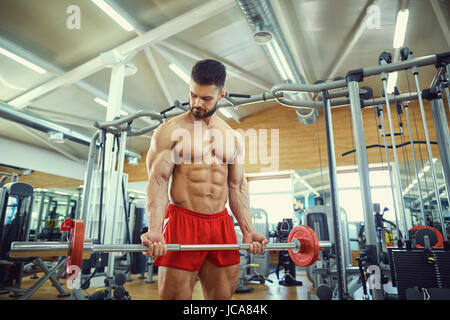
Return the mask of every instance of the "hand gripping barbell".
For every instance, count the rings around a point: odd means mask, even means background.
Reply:
[[[76,270],[71,266],[77,266],[81,269],[82,260],[90,258],[92,252],[141,252],[149,250],[147,246],[136,244],[115,245],[103,244],[95,244],[90,240],[84,240],[84,221],[80,220],[66,219],[61,226],[61,231],[67,231],[71,230],[68,242],[13,242],[11,245],[10,256],[14,258],[25,257],[44,257],[67,256],[66,274],[69,278]],[[309,266],[319,259],[319,251],[326,247],[330,247],[332,243],[324,241],[319,242],[318,238],[313,229],[307,226],[301,225],[293,228],[289,235],[287,243],[269,243],[264,246],[265,250],[288,250],[290,256],[294,263],[299,266]],[[230,250],[248,250],[250,247],[250,243],[243,243],[240,244],[167,244],[167,251]]]

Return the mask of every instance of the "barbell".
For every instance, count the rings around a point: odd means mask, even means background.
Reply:
[[[89,259],[93,253],[112,252],[141,252],[149,250],[147,246],[136,244],[124,244],[120,245],[112,244],[95,244],[90,240],[84,240],[84,221],[71,219],[69,218],[64,221],[61,226],[62,231],[70,231],[69,242],[12,242],[10,250],[10,257],[14,258],[33,257],[44,257],[67,256],[66,272],[67,278],[75,273],[76,265],[80,271],[83,259]],[[299,266],[308,266],[314,264],[319,259],[319,252],[325,247],[331,247],[331,243],[326,241],[319,241],[313,229],[307,226],[300,225],[293,228],[288,237],[288,242],[284,243],[269,243],[264,246],[265,250],[288,250],[290,256],[293,262]],[[221,250],[248,250],[250,247],[250,243],[242,243],[238,244],[167,244],[167,251],[188,251]]]

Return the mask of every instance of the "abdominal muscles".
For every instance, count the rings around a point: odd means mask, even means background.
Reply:
[[[228,197],[228,190],[227,181],[228,169],[226,164],[216,164],[212,165],[198,164],[181,164],[174,167],[170,189],[170,194],[171,202],[177,205],[196,212],[213,214],[222,211],[225,207]]]

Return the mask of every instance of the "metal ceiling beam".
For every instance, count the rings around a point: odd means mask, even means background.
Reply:
[[[447,43],[447,46],[450,47],[450,31],[448,22],[445,17],[443,13],[443,10],[438,0],[431,0],[431,4],[435,13],[437,19]]]
[[[350,32],[346,39],[336,53],[336,57],[329,67],[327,72],[322,76],[322,79],[331,79],[337,76],[337,74],[341,66],[354,47],[366,30],[367,26],[367,20],[369,17],[367,10],[370,6],[374,4],[375,0],[368,0],[357,19],[354,26]]]
[[[148,47],[144,49],[144,51],[145,55],[152,68],[160,87],[162,90],[167,101],[169,105],[172,105],[174,101],[166,84],[162,76],[158,66],[156,62],[150,49]]]
[[[99,120],[97,119],[93,119],[85,117],[79,116],[81,115],[70,114],[58,111],[44,109],[38,107],[30,106],[26,108],[25,107],[25,111],[29,111],[34,113],[43,114],[41,113],[64,117],[81,121],[84,121],[92,124],[90,128],[94,128],[93,124],[97,121]]]
[[[57,124],[50,120],[33,113],[22,110],[19,110],[1,101],[0,102],[0,117],[13,122],[21,124],[46,133],[54,131],[63,133],[65,138],[84,145],[89,146],[91,142],[91,137],[85,134],[72,129]],[[140,154],[128,149],[125,151],[127,156],[140,158]]]
[[[269,82],[260,79],[256,76],[237,65],[204,49],[195,48],[190,45],[174,39],[169,40],[171,41],[166,40],[161,42],[156,45],[158,46],[162,46],[179,53],[185,56],[194,60],[199,60],[207,58],[212,58],[221,62],[226,66],[228,74],[236,78],[248,83],[253,86],[266,91],[269,91],[272,86]]]
[[[153,49],[157,52],[168,62],[176,64],[188,77],[190,74],[190,72],[188,68],[176,57],[170,52],[166,49],[158,46],[155,46],[151,45],[152,49]],[[186,85],[187,83],[183,81]]]
[[[268,34],[272,34],[271,40],[260,47],[268,59],[277,75],[281,79],[285,82],[297,82],[304,85],[306,82],[303,74],[299,71],[294,58],[285,38],[284,33],[276,16],[272,6],[269,0],[261,0],[257,1],[249,0],[236,0],[240,9],[250,28],[254,34],[262,32]],[[317,120],[318,114],[318,109],[306,107],[302,107],[295,110],[299,123],[307,125],[313,123]],[[293,95],[294,99],[312,100],[310,93],[299,92]]]
[[[156,77],[159,85],[169,105],[171,105],[174,101],[171,96],[167,86],[155,61],[152,53],[149,47],[144,47],[144,53],[147,60],[153,70]],[[113,0],[106,0],[109,6],[114,9],[117,13],[133,26],[134,30],[133,31],[139,36],[143,35],[148,31],[141,25],[138,22],[135,18],[128,14],[129,13],[125,10],[118,4]]]
[[[163,78],[162,77],[158,67],[150,51],[150,47],[156,50],[164,57],[170,62],[175,62],[182,69],[185,74],[189,75],[190,73],[184,65],[175,57],[171,54],[165,49],[152,44],[150,44],[149,47],[145,48],[147,60],[148,60],[157,78],[161,88],[164,92],[170,106],[174,101],[171,97],[167,87]],[[147,31],[136,19],[132,17],[124,10],[113,0],[107,0],[108,4],[128,21],[135,29],[134,31],[139,35],[143,35]],[[236,112],[231,108],[227,108],[228,112],[232,115],[232,117],[236,122],[240,123],[240,118]],[[251,81],[249,75],[245,76],[238,75],[238,77],[247,81]],[[193,59],[197,60],[201,59],[200,57],[196,57]],[[270,86],[263,88],[268,90]],[[168,45],[170,47],[174,48],[174,46]],[[179,53],[181,51],[175,50]],[[230,74],[233,74],[232,70]],[[192,52],[190,55],[192,56]]]
[[[0,36],[0,46],[3,47],[27,60],[44,68],[51,73],[58,75],[64,75],[67,71],[57,66],[53,63],[43,58],[38,56],[32,52],[12,42],[5,38]],[[89,93],[106,101],[108,100],[108,96],[107,92],[92,85],[85,80],[80,80],[73,84],[81,89]],[[130,113],[135,112],[143,108],[124,102],[121,108]],[[22,106],[18,106],[19,108],[23,108],[27,107],[27,103]],[[20,98],[20,96],[10,100],[10,102],[16,99]],[[145,119],[146,122],[150,123],[152,121]]]
[[[190,73],[188,70],[179,59],[174,56],[167,50],[165,48],[154,46],[153,48],[160,54],[164,57],[169,61],[175,63],[185,74],[189,75]],[[233,119],[234,120],[239,123],[240,123],[240,118],[236,112],[230,107],[231,108],[227,108],[227,110],[231,115]]]
[[[271,89],[271,84],[261,79],[242,68],[206,50],[195,48],[185,43],[172,39],[171,42],[175,44],[168,43],[166,40],[158,42],[158,45],[162,45],[172,50],[182,54],[195,60],[203,59],[207,57],[215,59],[222,62],[227,68],[227,73],[252,85],[267,91]],[[136,29],[134,30],[139,36],[149,31],[139,23],[135,18],[131,16],[114,0],[107,0],[108,4],[128,21]],[[173,100],[168,103],[173,103]],[[152,66],[153,67],[152,63],[149,61]]]
[[[296,64],[303,75],[305,79],[306,83],[312,83],[311,79],[316,79],[314,68],[310,68],[310,75],[306,71],[305,65],[312,65],[312,61],[306,49],[307,45],[303,35],[303,31],[300,27],[297,19],[292,19],[292,14],[295,14],[295,9],[292,5],[292,2],[286,1],[270,0],[271,4],[278,21],[283,32]],[[299,52],[299,48],[305,48],[304,52]],[[298,42],[299,46],[296,46]]]
[[[77,82],[103,69],[105,65],[100,56],[82,65],[47,82],[9,101],[8,100],[8,104],[20,109],[24,108],[32,101],[63,86],[68,86]]]
[[[56,123],[60,124],[64,124],[71,125],[77,127],[88,129],[96,129],[91,125],[89,125],[78,122],[73,121],[72,119],[68,120],[69,119],[59,116],[57,116],[53,118]],[[127,137],[128,140],[132,139],[141,138],[147,139],[151,139],[151,136],[149,135],[139,135],[135,136],[131,136]]]
[[[180,60],[169,52],[168,50],[160,46],[152,46],[155,50],[169,62],[175,63],[185,74],[189,76],[191,74],[188,70]],[[236,112],[230,107],[231,108],[227,108],[227,110],[231,115],[234,120],[239,123],[240,122],[240,118]],[[189,83],[185,85],[189,86]]]
[[[70,153],[58,147],[44,138],[31,131],[31,130],[25,127],[15,123],[13,123],[13,125],[29,134],[31,136],[38,140],[59,153],[70,160],[82,164],[86,164],[86,162],[76,157]]]
[[[70,125],[71,124],[88,129],[97,130],[94,124],[99,119],[93,119],[72,114],[39,108],[37,107],[28,107],[24,110],[30,111],[33,113],[44,116],[50,116],[52,120]],[[152,119],[142,117],[137,120],[140,121],[144,121],[150,124],[155,124],[160,121],[154,120],[150,120]]]
[[[213,17],[222,12],[235,6],[235,0],[211,0],[206,3],[163,24],[121,45],[117,48],[122,55],[127,55],[135,51],[139,51],[150,44],[159,42],[171,37],[204,21]]]
[[[109,51],[101,54],[95,58],[54,79],[49,81],[44,84],[33,89],[9,102],[12,105],[18,108],[23,108],[30,102],[46,94],[63,86],[67,86],[83,79],[101,70],[109,65],[115,64],[125,60],[150,44],[163,40],[206,20],[227,9],[232,7],[236,3],[232,0],[212,0],[203,5],[173,19]]]

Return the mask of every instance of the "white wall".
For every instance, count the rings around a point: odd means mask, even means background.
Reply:
[[[84,177],[86,169],[86,163],[78,163],[66,158],[58,153],[50,151],[4,138],[5,137],[0,137],[0,163],[7,165],[29,169],[55,175],[76,179],[84,180]]]

